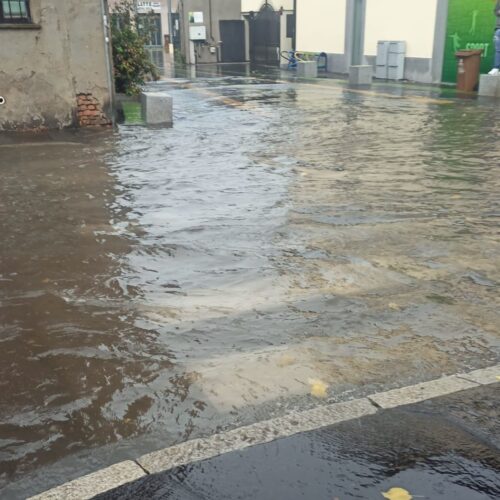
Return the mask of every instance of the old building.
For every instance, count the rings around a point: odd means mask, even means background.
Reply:
[[[247,59],[256,64],[278,65],[280,63],[286,63],[285,59],[279,57],[282,51],[291,51],[294,47],[295,26],[294,5],[294,0],[242,0],[242,12],[246,23],[247,45]]]
[[[178,12],[180,45],[181,54],[187,64],[196,64],[226,62],[244,62],[246,58],[245,45],[245,30],[244,23],[241,18],[241,0],[179,0]]]
[[[297,16],[297,50],[308,52],[326,52],[328,56],[328,71],[338,73],[347,73],[351,64],[367,64],[376,66],[377,47],[380,41],[401,41],[405,49],[403,78],[425,83],[456,82],[456,65],[455,52],[464,49],[483,49],[482,72],[490,70],[493,54],[493,31],[495,20],[493,13],[494,1],[440,0],[296,0]]]
[[[146,46],[153,48],[165,47],[171,36],[171,25],[174,21],[173,18],[177,8],[178,0],[135,0],[132,5],[136,12],[140,23],[142,17],[147,15],[149,32],[144,33],[147,39]],[[109,7],[111,12],[118,5],[123,1],[121,0],[109,0]]]
[[[111,123],[113,87],[111,55],[107,30],[107,0],[2,0],[0,7],[0,130],[27,130],[92,125],[101,126]]]

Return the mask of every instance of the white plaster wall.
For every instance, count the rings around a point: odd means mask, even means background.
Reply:
[[[424,58],[432,58],[433,52],[434,37],[437,9],[437,0],[367,0],[364,51],[365,55],[370,56],[376,55],[378,40],[399,40],[407,42],[407,57]]]
[[[345,44],[346,0],[297,0],[297,50],[307,52],[318,52],[322,51],[330,53],[344,54]]]
[[[258,12],[265,2],[264,0],[241,0],[241,12],[249,12],[253,11]],[[268,2],[275,10],[279,10],[282,6],[284,10],[293,10],[293,0],[268,0]]]

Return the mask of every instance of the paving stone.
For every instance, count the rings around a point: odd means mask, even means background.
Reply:
[[[134,481],[146,475],[144,471],[134,461],[125,461],[67,483],[33,497],[28,500],[85,500],[107,491],[123,485],[131,481]]]
[[[175,467],[210,458],[226,453],[273,441],[280,438],[291,436],[295,434],[328,426],[341,422],[358,418],[376,413],[376,408],[365,398],[348,402],[319,407],[305,412],[296,412],[286,416],[248,426],[204,439],[197,439],[146,455],[138,459],[139,464],[150,473],[155,473],[171,469]]]
[[[456,375],[461,378],[466,379],[479,384],[485,385],[500,382],[500,365],[494,366],[483,369],[475,370],[475,371],[463,374]]]
[[[464,390],[478,386],[479,384],[459,377],[455,375],[419,384],[372,395],[370,399],[384,409],[393,408],[414,403]]]

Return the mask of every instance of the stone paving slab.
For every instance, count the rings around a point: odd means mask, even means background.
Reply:
[[[384,409],[394,408],[400,406],[416,403],[433,398],[476,387],[481,384],[479,384],[455,375],[415,385],[380,393],[370,396],[370,400],[379,406]]]
[[[482,385],[495,383],[500,382],[500,365],[497,365],[487,368],[473,371],[469,373],[456,375],[459,377]]]
[[[28,500],[86,500],[105,492],[141,478],[146,475],[145,471],[140,468],[134,461],[125,461],[109,467],[67,483],[43,493],[32,497]]]
[[[328,426],[341,422],[358,418],[376,413],[376,409],[366,398],[320,407],[304,412],[296,412],[284,417],[258,423],[204,439],[197,439],[153,453],[144,456],[138,459],[139,464],[150,473],[156,473],[196,461],[204,460],[226,453],[247,448],[259,444],[267,443],[285,437],[289,437],[295,434]]]

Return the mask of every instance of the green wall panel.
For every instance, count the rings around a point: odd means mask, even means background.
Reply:
[[[444,82],[456,82],[457,65],[455,55],[456,50],[473,49],[483,49],[481,72],[484,73],[489,71],[493,65],[494,51],[493,37],[495,24],[494,8],[497,0],[449,0],[449,5],[446,43],[442,78]]]

